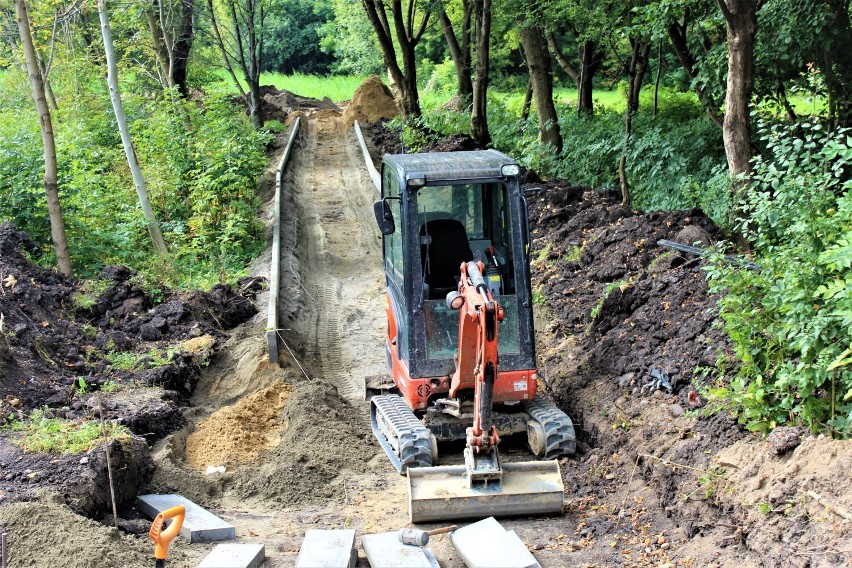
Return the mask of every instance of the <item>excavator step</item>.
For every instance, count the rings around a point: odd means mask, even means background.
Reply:
[[[433,463],[432,435],[423,425],[403,399],[397,395],[381,395],[371,398],[371,428],[377,440],[385,451],[397,472],[404,475],[409,467],[430,467]]]
[[[531,449],[536,456],[544,460],[552,459],[576,453],[576,436],[573,424],[570,417],[548,400],[543,398],[536,397],[535,399],[524,403],[525,410],[529,414],[531,419],[528,424],[528,437]]]

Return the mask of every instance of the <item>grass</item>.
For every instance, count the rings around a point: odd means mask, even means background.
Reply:
[[[3,427],[3,429],[19,433],[19,437],[11,439],[14,443],[29,452],[56,453],[65,455],[86,452],[98,444],[104,435],[100,423],[94,420],[80,421],[73,421],[54,417],[45,408],[33,411],[26,420],[15,420]],[[128,429],[120,424],[105,423],[106,434],[109,439],[119,439],[131,435]]]
[[[301,96],[320,99],[327,97],[336,102],[350,100],[357,89],[366,78],[365,76],[339,75],[322,76],[301,74],[287,75],[279,73],[262,73],[260,79],[260,85],[272,85],[281,90],[286,90]],[[220,76],[231,85],[231,80],[227,72],[221,71]],[[240,82],[247,88],[241,77]]]
[[[145,353],[139,353],[110,351],[103,358],[113,370],[129,371],[142,370],[144,363],[144,368],[155,368],[168,365],[176,351],[171,348],[165,351],[153,349]]]

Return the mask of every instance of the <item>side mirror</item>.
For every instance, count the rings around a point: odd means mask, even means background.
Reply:
[[[384,235],[389,235],[395,232],[395,223],[389,206],[386,200],[381,200],[374,202],[373,207],[377,223],[381,233]]]

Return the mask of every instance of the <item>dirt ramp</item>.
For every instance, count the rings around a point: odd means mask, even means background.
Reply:
[[[383,119],[391,119],[399,115],[399,110],[389,88],[382,83],[378,76],[372,74],[357,89],[350,104],[346,107],[342,119],[346,130],[350,129],[357,119],[360,123],[370,123]]]
[[[367,462],[377,454],[368,425],[367,417],[340,397],[335,388],[321,381],[312,381],[298,386],[290,396],[283,410],[284,432],[279,446],[271,455],[267,455],[261,467],[242,467],[233,476],[230,489],[239,497],[267,499],[289,506],[307,503],[317,503],[343,497],[343,487],[334,480],[343,472],[365,473],[368,469]]]
[[[226,466],[236,463],[247,463],[256,461],[261,451],[273,449],[279,445],[281,425],[279,415],[292,389],[289,385],[283,382],[278,382],[241,400],[235,405],[222,408],[197,425],[195,430],[187,437],[186,458],[189,464],[202,470],[209,466]]]

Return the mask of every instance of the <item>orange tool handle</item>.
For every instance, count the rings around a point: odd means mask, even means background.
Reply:
[[[182,526],[185,516],[185,507],[181,504],[159,513],[153,522],[149,534],[155,545],[155,559],[160,560],[165,560],[170,542],[178,535]],[[168,527],[163,530],[163,526],[165,521],[172,518],[176,518]]]

